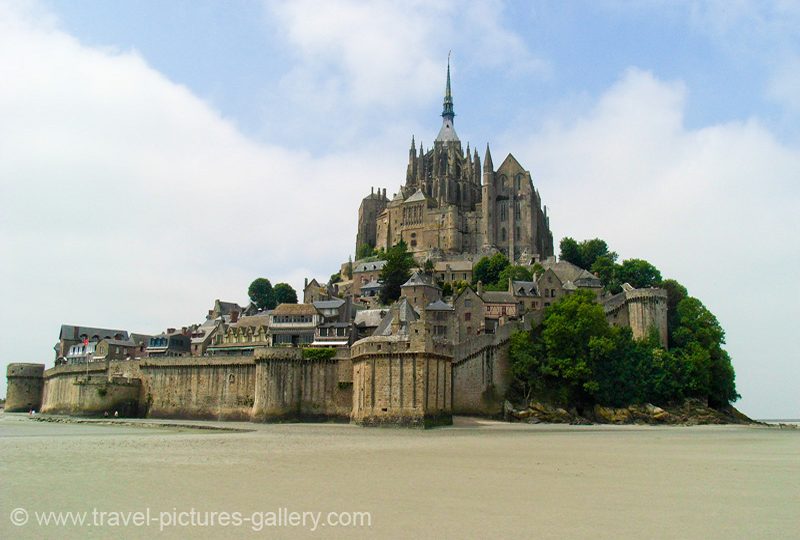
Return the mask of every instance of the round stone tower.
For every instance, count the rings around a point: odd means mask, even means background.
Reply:
[[[19,363],[8,364],[7,373],[7,393],[5,407],[5,412],[26,412],[32,409],[39,411],[42,403],[44,382],[43,373],[45,368],[45,364]]]

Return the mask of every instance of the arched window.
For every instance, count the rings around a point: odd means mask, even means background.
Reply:
[[[501,175],[500,178],[499,185],[500,183],[500,188],[501,190],[505,190],[506,189],[506,185],[507,179],[505,175]]]
[[[520,191],[521,187],[522,179],[523,174],[518,174],[515,178],[515,191]]]
[[[507,239],[506,229],[505,228],[501,228],[501,241],[506,241]]]

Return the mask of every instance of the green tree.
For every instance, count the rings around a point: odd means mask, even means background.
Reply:
[[[533,279],[532,272],[526,267],[518,265],[509,265],[501,271],[497,283],[506,287],[509,279],[516,281],[532,281]]]
[[[485,285],[491,285],[497,283],[500,277],[500,273],[509,265],[509,261],[504,254],[499,252],[489,257],[483,257],[476,263],[473,269],[473,283],[480,281]]]
[[[269,279],[263,278],[256,278],[250,285],[248,289],[248,295],[251,301],[260,309],[273,309],[277,306],[274,294],[273,288]]]
[[[638,259],[629,259],[623,261],[621,265],[617,267],[615,278],[621,283],[628,283],[636,288],[643,288],[657,286],[662,280],[661,274],[658,269],[646,260]]]
[[[408,251],[406,243],[402,239],[399,243],[387,250],[385,257],[386,262],[381,271],[379,278],[382,284],[380,292],[380,300],[385,306],[395,301],[400,297],[401,287],[410,277],[410,271],[415,265],[412,254]]]
[[[560,242],[560,249],[559,260],[567,261],[578,266],[582,265],[582,259],[578,243],[576,240],[570,237],[565,237]]]
[[[273,292],[276,304],[280,304],[285,303],[294,304],[298,303],[298,300],[296,292],[288,283],[277,283],[273,288]]]
[[[591,269],[596,260],[600,257],[605,257],[615,262],[617,258],[617,254],[613,252],[609,251],[607,243],[603,239],[596,238],[579,242],[570,237],[564,237],[560,243],[560,259],[570,262],[584,269]]]
[[[435,270],[435,266],[432,260],[428,259],[424,262],[423,269],[423,271],[426,275],[431,276],[433,276]]]
[[[590,268],[591,272],[598,276],[607,291],[615,294],[621,291],[621,285],[617,278],[617,270],[618,266],[612,257],[608,256],[599,256]]]
[[[362,243],[364,244],[359,245],[356,254],[356,260],[360,260],[372,256],[375,252],[374,248],[366,243]]]
[[[611,332],[602,307],[596,303],[594,293],[587,290],[578,290],[553,304],[545,315],[541,337],[546,353],[546,357],[543,372],[558,379],[566,386],[572,403],[585,403],[590,401],[589,397],[598,390],[592,371],[592,339],[607,337]]]
[[[689,296],[679,301],[677,307],[678,325],[673,334],[676,349],[675,354],[680,356],[687,366],[687,388],[690,395],[707,397],[710,405],[714,407],[722,407],[739,398],[735,385],[735,375],[729,354],[721,347],[725,342],[724,331],[715,316],[696,298]]]
[[[667,291],[667,312],[668,334],[668,344],[671,349],[675,346],[673,334],[679,323],[679,318],[677,310],[677,306],[682,300],[688,296],[688,291],[684,286],[674,279],[666,279],[659,286]]]

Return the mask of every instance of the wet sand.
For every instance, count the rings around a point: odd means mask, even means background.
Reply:
[[[156,426],[153,420],[134,425],[49,423],[32,421],[25,415],[0,413],[0,538],[154,537],[160,525],[116,527],[40,527],[32,522],[17,528],[10,521],[11,509],[24,508],[30,514],[43,511],[143,511],[149,507],[153,513],[191,510],[241,513],[291,511],[367,511],[373,524],[364,528],[320,527],[314,532],[302,527],[265,528],[255,532],[250,524],[222,527],[169,527],[160,536],[169,538],[202,537],[305,537],[476,538],[513,536],[531,538],[800,538],[800,430],[742,426],[657,427],[639,426],[568,426],[511,424],[460,418],[454,427],[424,431],[360,428],[348,425],[322,424],[269,425],[242,423],[219,424],[251,431],[227,432]]]

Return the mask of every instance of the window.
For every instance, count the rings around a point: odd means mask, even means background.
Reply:
[[[464,321],[470,321],[471,319],[471,312],[466,312],[464,315]]]
[[[501,241],[506,241],[507,239],[506,229],[505,228],[501,228]]]
[[[466,299],[464,302],[464,306],[468,308],[472,307],[472,300],[470,299]]]

